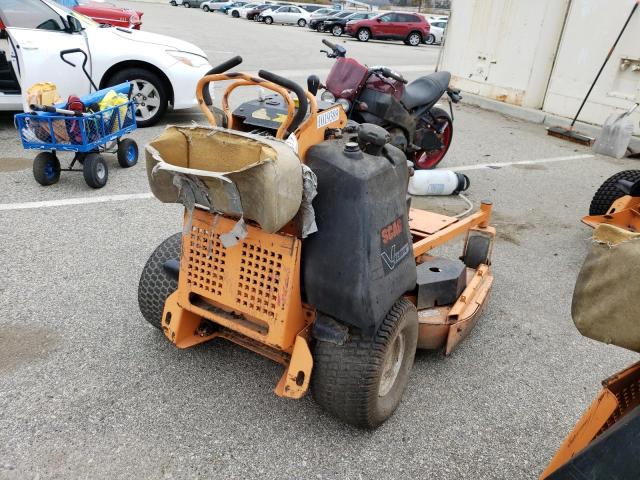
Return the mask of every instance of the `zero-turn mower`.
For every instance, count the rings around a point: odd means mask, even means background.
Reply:
[[[640,326],[638,319],[637,299],[640,295],[640,285],[632,274],[640,269],[640,170],[626,170],[618,173],[605,180],[594,195],[590,205],[589,214],[581,220],[594,229],[589,251],[577,279],[572,301],[572,315],[575,325],[583,336],[640,353]],[[607,479],[640,479],[640,442],[640,361],[603,380],[601,391],[567,436],[541,476],[541,480]]]
[[[224,73],[242,62],[238,57],[216,68],[198,83],[197,99],[212,127],[170,127],[147,147],[147,172],[153,193],[163,202],[181,202],[186,206],[183,231],[165,240],[153,253],[144,268],[139,285],[139,306],[144,317],[179,348],[187,348],[217,338],[224,338],[282,364],[285,370],[275,389],[276,395],[298,399],[310,388],[318,403],[343,421],[363,427],[377,427],[395,411],[405,389],[417,348],[452,350],[473,329],[493,283],[490,262],[495,231],[489,224],[492,204],[483,202],[478,211],[460,219],[410,208],[407,193],[409,166],[404,154],[389,143],[389,135],[378,126],[348,122],[340,104],[318,103],[313,94],[287,79],[262,70],[257,77],[244,73]],[[237,87],[256,86],[271,92],[230,111],[229,96]],[[464,245],[460,260],[428,256],[431,250],[463,235]],[[210,82],[231,81],[222,98],[222,110],[210,111],[205,100]]]

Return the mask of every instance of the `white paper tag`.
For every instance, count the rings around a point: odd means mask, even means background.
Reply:
[[[298,140],[295,134],[290,134],[285,143],[288,145],[293,149],[296,154],[298,153]]]
[[[326,111],[318,115],[317,120],[317,128],[321,128],[334,122],[338,121],[340,117],[339,113],[341,107],[337,107]]]

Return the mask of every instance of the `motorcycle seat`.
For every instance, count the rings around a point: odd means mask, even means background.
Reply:
[[[404,93],[401,99],[401,102],[409,111],[421,105],[430,105],[435,103],[447,90],[451,76],[449,72],[443,72],[434,73],[426,76],[421,77],[406,85]]]

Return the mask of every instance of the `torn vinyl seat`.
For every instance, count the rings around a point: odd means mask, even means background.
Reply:
[[[280,230],[295,217],[301,207],[303,194],[303,167],[297,155],[284,141],[222,128],[200,127],[178,127],[172,126],[147,146],[146,151],[147,174],[152,193],[163,203],[183,203],[187,209],[192,211],[195,205],[220,213],[254,221],[266,232],[273,233]]]
[[[405,91],[401,99],[402,103],[409,111],[421,105],[433,105],[446,91],[449,85],[451,74],[448,72],[438,72],[421,77],[405,86]]]

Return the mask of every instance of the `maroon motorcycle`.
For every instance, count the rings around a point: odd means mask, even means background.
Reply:
[[[416,169],[432,169],[444,158],[451,144],[453,133],[453,111],[450,103],[450,113],[434,105],[446,93],[454,104],[461,100],[459,90],[449,88],[450,72],[439,72],[422,77],[409,83],[399,74],[386,67],[367,67],[352,58],[346,58],[346,49],[327,40],[321,40],[331,51],[321,50],[328,58],[337,58],[326,80],[321,100],[341,103],[349,118],[359,123],[373,123],[386,129],[391,134],[391,143],[405,152],[408,159],[413,160]]]

